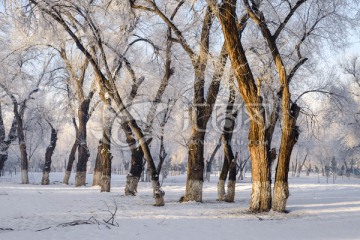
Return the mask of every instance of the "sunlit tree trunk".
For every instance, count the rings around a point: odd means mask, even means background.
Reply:
[[[250,210],[256,212],[269,211],[271,207],[271,192],[270,169],[269,159],[268,161],[265,133],[266,124],[265,119],[264,110],[262,106],[262,100],[258,93],[259,90],[256,84],[247,60],[241,41],[237,24],[236,7],[236,0],[224,0],[218,12],[217,16],[219,19],[225,39],[227,50],[231,61],[234,74],[237,80],[240,92],[247,109],[250,116],[250,126],[248,138],[249,140],[249,150],[252,161],[252,191],[250,205]]]
[[[296,45],[295,49],[299,59],[288,75],[287,75],[285,66],[277,44],[277,38],[284,28],[287,22],[294,14],[297,8],[298,8],[306,1],[297,1],[293,8],[289,11],[285,21],[279,26],[273,34],[267,24],[267,21],[263,13],[259,8],[260,2],[251,1],[251,6],[249,0],[243,0],[247,12],[256,25],[257,24],[270,52],[273,59],[273,63],[275,64],[280,84],[280,88],[276,102],[281,103],[282,115],[282,134],[280,150],[278,161],[274,194],[274,200],[273,209],[276,211],[285,211],[286,203],[289,194],[288,191],[288,184],[287,180],[291,153],[299,134],[298,128],[296,126],[296,122],[300,109],[296,104],[296,100],[292,105],[289,83],[296,72],[308,59],[301,57],[300,45],[310,33],[310,32],[304,34],[300,42]],[[267,144],[267,148],[271,164],[272,159],[274,155],[269,152],[271,142]],[[312,27],[315,28],[318,22]]]

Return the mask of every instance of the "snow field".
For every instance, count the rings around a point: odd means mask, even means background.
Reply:
[[[30,173],[30,185],[19,184],[19,175],[0,177],[0,240],[78,239],[155,239],[159,240],[184,239],[332,239],[360,239],[360,181],[356,179],[344,179],[338,178],[335,184],[327,183],[325,178],[320,178],[321,182],[317,184],[317,176],[290,178],[290,197],[288,201],[288,214],[272,212],[259,214],[251,214],[247,212],[251,189],[250,179],[245,179],[245,182],[237,183],[235,203],[216,202],[217,178],[211,175],[211,181],[204,183],[203,203],[189,202],[180,204],[178,200],[185,190],[185,176],[168,177],[164,182],[165,197],[166,205],[162,207],[153,207],[151,184],[140,182],[138,195],[134,197],[124,197],[125,176],[112,175],[112,193],[100,193],[99,187],[91,187],[92,175],[87,176],[88,186],[77,188],[73,186],[73,175],[68,186],[61,183],[63,173],[50,173],[51,185],[45,186],[39,185],[41,178],[41,173]],[[59,224],[80,220],[87,220],[92,217],[101,222],[110,218],[116,204],[118,208],[114,221],[119,225],[108,228],[104,225],[92,224],[61,227]]]

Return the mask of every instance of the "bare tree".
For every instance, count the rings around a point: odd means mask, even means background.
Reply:
[[[287,178],[290,158],[293,147],[297,141],[300,132],[296,122],[300,112],[300,108],[295,101],[291,101],[290,83],[300,68],[307,60],[303,55],[304,44],[311,37],[316,38],[316,32],[332,37],[331,32],[322,31],[322,26],[326,21],[333,22],[339,21],[346,25],[349,18],[338,18],[339,9],[348,3],[333,3],[330,8],[325,8],[324,3],[317,2],[312,4],[310,0],[300,0],[293,3],[284,2],[277,5],[267,1],[253,1],[243,0],[241,5],[235,0],[224,0],[219,4],[215,1],[207,0],[208,4],[213,7],[221,24],[234,73],[238,81],[239,89],[250,116],[249,147],[252,163],[252,174],[253,180],[252,199],[250,205],[251,211],[268,211],[271,207],[276,211],[285,211],[286,201],[288,194],[288,182]],[[236,6],[241,6],[252,20],[265,41],[264,55],[272,56],[269,68],[274,68],[271,74],[274,79],[278,79],[278,84],[270,83],[273,87],[277,85],[273,102],[272,110],[268,115],[264,105],[264,96],[262,84],[265,79],[260,77],[257,84],[254,76],[256,72],[250,67],[251,63],[246,55],[240,38],[236,32]],[[271,144],[276,124],[281,116],[282,123],[282,133],[277,165],[273,203],[271,205],[270,167],[273,160],[276,156]],[[290,53],[282,46],[287,44],[282,39],[283,35],[294,38],[294,42],[288,46],[293,49]],[[288,34],[288,24],[299,23],[298,34]],[[298,11],[307,16],[305,21],[300,18],[295,21]],[[273,21],[278,22],[271,27]],[[292,55],[290,59],[288,54]]]
[[[82,64],[80,67],[80,71],[81,72],[77,73],[76,64],[72,63],[68,56],[64,45],[59,50],[60,55],[64,62],[68,73],[70,82],[69,85],[74,87],[74,89],[78,106],[76,117],[72,119],[75,128],[76,136],[73,146],[70,152],[69,159],[63,182],[67,185],[69,180],[75,158],[76,150],[78,151],[78,159],[76,169],[75,186],[81,186],[85,185],[86,181],[86,167],[88,159],[90,155],[89,150],[87,146],[87,124],[91,115],[90,103],[95,93],[96,89],[95,87],[92,87],[87,95],[85,95],[84,88],[84,83],[86,79],[86,72],[88,68],[89,63],[88,59],[84,59]],[[77,117],[78,122],[79,123],[75,122]],[[69,91],[72,92],[71,88]]]
[[[300,174],[303,167],[306,162],[308,154],[309,153],[306,153],[302,162],[299,162],[296,167],[296,177],[300,177]]]
[[[144,133],[146,138],[146,143],[150,145],[152,141],[153,137],[152,135],[153,131],[153,124],[156,117],[157,110],[162,102],[162,99],[166,89],[168,87],[171,78],[174,73],[174,69],[171,64],[172,36],[170,27],[168,29],[166,35],[165,61],[164,68],[164,74],[155,96],[151,103],[151,105],[146,117],[146,121],[144,129]],[[128,144],[131,151],[130,171],[127,177],[126,185],[125,190],[125,195],[133,195],[137,192],[137,188],[138,182],[143,171],[143,157],[144,155],[142,151],[141,146],[137,146],[136,142],[132,134],[130,126],[126,123],[122,123],[123,129],[125,133]],[[132,87],[128,102],[131,103],[136,96],[140,85],[142,81]],[[167,121],[166,119],[161,128],[162,130],[167,122]],[[172,15],[172,17],[175,17],[177,10],[175,10]],[[156,50],[157,46],[153,46]]]
[[[205,74],[208,62],[209,54],[210,33],[214,18],[214,15],[210,7],[206,8],[202,21],[202,25],[199,43],[199,51],[197,54],[195,49],[190,46],[182,31],[176,25],[173,20],[173,15],[169,17],[162,11],[155,1],[149,0],[144,1],[145,5],[137,4],[136,0],[129,0],[132,8],[154,13],[162,19],[176,36],[175,42],[178,42],[189,57],[194,71],[194,95],[191,116],[192,132],[188,144],[188,164],[186,188],[183,201],[202,201],[202,193],[204,165],[204,143],[207,124],[212,112],[213,108],[219,89],[227,58],[227,53],[224,45],[217,61],[212,79],[207,94],[207,98],[205,95]],[[187,1],[182,0],[177,3],[174,13]]]
[[[250,208],[253,211],[268,211],[271,207],[270,164],[268,160],[268,152],[265,143],[266,139],[265,132],[266,128],[264,110],[262,104],[262,99],[259,95],[259,90],[252,73],[238,32],[236,8],[236,0],[225,1],[218,7],[215,2],[208,1],[213,7],[221,24],[223,33],[225,38],[226,47],[231,61],[234,74],[238,83],[239,90],[250,116],[249,145],[249,149],[252,161],[252,177],[253,181]]]
[[[15,90],[11,84],[0,83],[0,86],[10,99],[12,104],[15,123],[12,124],[12,128],[16,128],[16,132],[19,144],[20,155],[21,179],[21,183],[25,184],[29,184],[28,171],[28,152],[26,147],[25,128],[24,117],[25,119],[25,112],[28,107],[28,103],[33,100],[35,95],[39,90],[40,85],[48,75],[49,71],[49,67],[54,56],[50,55],[50,58],[42,59],[38,52],[34,49],[19,55],[15,67],[16,71],[12,77],[11,82],[16,82],[16,80],[20,82],[24,80],[33,83],[28,86],[31,89],[26,89],[27,93],[18,95],[18,90]],[[28,72],[31,63],[39,64],[40,68],[39,74],[35,74]],[[10,133],[14,135],[14,132]]]
[[[248,157],[243,156],[242,158],[240,157],[237,162],[237,166],[238,172],[239,173],[238,180],[243,180],[245,175],[246,169],[246,167],[250,158],[250,155],[246,156]]]
[[[21,183],[23,184],[27,184],[29,183],[28,172],[28,156],[26,148],[26,143],[23,124],[24,116],[25,111],[27,107],[27,103],[33,96],[37,91],[38,93],[38,87],[40,83],[41,79],[40,77],[40,79],[34,90],[33,90],[28,94],[27,98],[22,101],[21,100],[20,104],[15,96],[4,84],[0,83],[0,86],[6,93],[10,98],[12,102],[13,106],[13,110],[16,121],[16,129],[19,143],[19,147],[21,156]]]
[[[88,8],[94,7],[92,4],[84,6],[75,2],[71,3],[73,7],[69,8],[51,1],[39,2],[41,1],[30,0],[30,2],[34,7],[47,15],[57,22],[71,38],[77,47],[87,59],[92,67],[100,90],[100,94],[106,94],[112,99],[123,116],[127,118],[132,131],[139,143],[144,154],[145,159],[150,167],[155,196],[155,205],[160,206],[164,205],[164,192],[160,189],[159,177],[150,150],[143,133],[137,122],[129,111],[118,91],[115,81],[117,77],[117,70],[119,66],[118,61],[115,62],[115,75],[110,69],[109,64],[109,60],[105,51],[105,44],[101,30],[95,22],[91,13],[96,11],[88,11]],[[87,27],[92,38],[96,39],[95,46],[99,51],[99,55],[92,54],[92,49],[84,44],[80,35],[75,30],[70,23],[79,24],[79,21],[72,21],[77,18],[80,18]],[[82,163],[81,167],[84,167]]]

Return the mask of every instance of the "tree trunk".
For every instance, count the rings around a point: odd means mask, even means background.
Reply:
[[[165,193],[161,188],[159,180],[159,173],[158,173],[151,154],[150,151],[148,143],[145,141],[144,136],[141,130],[134,119],[131,119],[131,128],[136,138],[139,142],[139,144],[144,155],[144,157],[151,171],[151,177],[155,200],[155,206],[163,206],[164,204],[164,197]],[[132,116],[129,113],[128,117]]]
[[[110,151],[110,143],[106,142],[103,142],[102,147],[101,155],[103,168],[101,180],[101,192],[110,192],[111,184],[111,166],[112,158],[113,158]]]
[[[233,133],[235,126],[237,114],[236,110],[233,114],[233,107],[235,100],[235,90],[231,81],[229,88],[230,94],[226,111],[226,116],[225,123],[223,129],[223,135],[224,157],[224,162],[228,162],[227,167],[229,172],[228,179],[227,192],[224,200],[227,202],[234,202],[235,195],[236,175],[237,171],[236,167],[238,155],[237,151],[235,156],[234,156],[231,144]]]
[[[296,177],[300,177],[301,169],[302,168],[300,163],[299,165],[298,163],[296,171]]]
[[[7,160],[8,156],[7,150],[8,148],[7,144],[5,144],[5,140],[6,136],[4,123],[3,121],[2,110],[2,106],[0,101],[0,177],[2,174],[5,162]]]
[[[125,133],[127,142],[131,151],[130,171],[129,172],[127,176],[127,179],[125,189],[125,195],[128,196],[135,196],[137,192],[137,187],[142,173],[143,167],[143,153],[140,147],[136,146],[136,141],[133,137],[131,128],[127,122],[123,122],[122,124],[122,128]]]
[[[306,161],[308,153],[307,152],[302,163],[300,162],[298,163],[297,168],[296,177],[300,177],[301,171]]]
[[[185,196],[184,195],[183,201],[191,201],[202,202],[202,193],[203,181],[204,159],[204,144],[205,132],[199,132],[194,128],[189,145],[188,149],[189,149],[187,176]]]
[[[78,160],[76,168],[75,185],[75,187],[84,186],[86,185],[86,173],[87,163],[89,156],[89,151],[85,142],[83,142],[79,144],[78,149]]]
[[[237,171],[236,166],[237,152],[236,155],[234,159],[232,159],[230,166],[229,173],[227,189],[227,191],[225,199],[226,202],[234,202],[235,196],[236,177],[236,173]]]
[[[101,151],[102,149],[102,140],[99,140],[99,142],[97,154],[96,158],[94,171],[93,176],[93,186],[101,186],[101,180],[103,168],[102,167]]]
[[[102,166],[101,190],[101,192],[110,192],[111,184],[111,168],[112,158],[113,158],[111,154],[111,138],[112,128],[113,122],[115,118],[110,117],[110,107],[109,107],[111,104],[110,99],[107,99],[108,103],[104,106],[103,113],[104,118],[103,119],[103,133],[102,148],[101,152]]]
[[[20,142],[19,141],[19,145],[21,156],[21,183],[23,184],[27,184],[29,183],[28,172],[28,165],[27,156],[26,145],[24,141]]]
[[[90,155],[89,150],[87,146],[87,127],[88,115],[89,111],[90,99],[87,99],[82,102],[78,111],[79,126],[78,131],[79,131],[78,138],[79,145],[78,146],[78,160],[76,168],[75,185],[75,187],[81,186],[85,186],[86,184],[86,177],[87,165],[88,159]]]
[[[249,150],[252,162],[252,191],[250,205],[250,211],[256,212],[269,211],[271,207],[271,184],[270,165],[267,154],[267,149],[265,143],[265,133],[264,135],[265,126],[259,122],[255,123],[253,120],[250,122],[249,141]]]
[[[296,169],[296,165],[292,162],[291,170],[292,172],[292,177],[296,176],[295,175]]]
[[[136,148],[131,149],[131,155],[130,170],[127,176],[127,178],[125,190],[125,195],[128,196],[128,195],[135,196],[137,192],[137,187],[141,177],[143,170],[143,153],[140,147],[136,147]]]
[[[3,151],[3,154],[0,154],[0,176],[4,175],[3,174],[4,169],[4,165],[7,159],[8,159],[8,155],[6,152],[6,155]],[[0,150],[1,152],[1,148]]]
[[[77,138],[74,143],[70,152],[68,162],[65,173],[63,183],[65,184],[69,184],[69,179],[72,171],[74,160],[75,162],[75,156],[78,145],[78,143]]]
[[[215,70],[207,93],[207,97],[205,99],[205,86],[205,75],[209,53],[210,31],[214,19],[214,15],[210,6],[208,6],[203,20],[203,24],[201,32],[200,49],[199,55],[190,54],[190,58],[192,58],[195,76],[194,85],[194,92],[193,107],[191,116],[192,122],[192,132],[188,148],[188,165],[187,174],[186,189],[183,201],[193,201],[202,202],[202,196],[204,162],[204,142],[207,123],[211,115],[219,90],[221,80],[227,60],[228,55],[224,43],[219,57],[215,66]]]
[[[28,172],[28,159],[26,147],[24,131],[23,126],[23,122],[22,118],[18,112],[17,110],[13,112],[15,112],[15,116],[17,121],[17,132],[18,136],[19,146],[21,157],[20,161],[21,169],[21,183],[23,184],[27,184],[29,183]]]
[[[236,174],[236,164],[237,152],[235,158],[234,156],[231,145],[232,132],[224,132],[223,136],[224,150],[224,157],[225,155],[224,163],[227,162],[226,167],[229,174],[228,181],[227,190],[228,190],[226,194],[224,199],[221,199],[230,202],[234,202],[235,194]],[[226,177],[227,173],[225,176],[225,180],[227,178]],[[218,192],[219,194],[219,190],[218,188]]]
[[[242,180],[244,179],[244,175],[243,171],[245,170],[241,169],[239,174],[239,178],[237,179]]]
[[[115,102],[117,106],[121,111],[123,115],[129,119],[129,123],[135,137],[138,140],[147,162],[150,165],[151,169],[152,180],[159,183],[159,176],[156,169],[149,147],[145,139],[142,131],[139,127],[136,121],[132,115],[128,110],[119,93],[114,79],[108,70],[105,76],[101,68],[96,60],[94,59],[92,54],[88,51],[81,41],[76,35],[72,33],[66,22],[62,21],[52,15],[56,21],[58,21],[70,35],[70,36],[75,42],[78,48],[85,56],[92,66],[99,86],[101,94],[108,94]],[[81,174],[86,168],[85,154],[83,159],[79,157],[77,170]],[[155,189],[156,187],[156,198],[163,198],[164,192],[160,188],[159,184],[156,184]],[[99,41],[96,43],[102,47],[103,41]],[[82,181],[78,181],[78,185],[82,183]],[[160,202],[160,199],[156,199],[156,202]],[[80,139],[80,141],[87,140],[86,139]],[[43,12],[44,8],[40,7]],[[80,146],[83,145],[81,141]]]
[[[143,169],[145,177],[144,182],[151,182],[150,176],[151,178],[151,172],[150,167],[147,163],[146,165],[146,168]]]
[[[233,112],[234,105],[235,101],[235,92],[234,83],[231,78],[229,86],[229,97],[226,109],[225,116],[225,124],[224,122],[222,137],[221,137],[224,149],[224,157],[223,166],[219,177],[218,188],[218,201],[222,201],[227,200],[227,196],[225,194],[225,182],[229,171],[232,166],[232,163],[234,159],[234,155],[232,149],[231,144],[233,132],[235,128],[237,113],[237,111]],[[230,191],[234,190],[229,194],[235,196],[235,189],[232,189],[231,186],[232,183],[228,182],[228,191],[230,185]],[[236,160],[235,162],[235,172],[236,170]],[[235,181],[236,179],[236,171],[235,173]],[[230,174],[229,179],[230,181]],[[230,199],[231,201],[231,196]]]
[[[221,170],[217,187],[218,198],[216,199],[219,201],[224,201],[225,199],[225,184],[226,180],[229,170],[230,167],[228,159],[225,153],[225,158],[223,162],[222,170]],[[223,137],[224,139],[224,134]],[[225,142],[224,145],[225,147]],[[225,148],[224,151],[225,152]]]
[[[208,182],[210,181],[210,176],[212,169],[212,164],[215,158],[216,153],[217,153],[221,146],[222,141],[222,137],[220,137],[218,142],[210,157],[210,159],[206,161],[206,175],[205,177]]]
[[[245,104],[251,120],[248,138],[249,140],[249,150],[252,162],[252,192],[250,204],[250,210],[256,212],[269,211],[271,207],[271,193],[270,170],[270,166],[267,154],[267,150],[265,133],[266,121],[264,114],[264,110],[262,106],[262,100],[259,94],[260,91],[257,86],[251,70],[248,63],[247,58],[240,39],[239,28],[237,24],[236,4],[236,0],[229,0],[223,2],[217,15],[221,24],[224,35],[227,50],[232,64],[232,68],[237,80],[240,93]]]
[[[43,171],[43,175],[41,183],[43,185],[48,185],[49,183],[49,175],[51,168],[52,156],[54,152],[56,146],[57,138],[57,131],[51,125],[51,134],[50,143],[46,150],[45,157],[45,163]]]
[[[272,208],[274,211],[283,212],[285,211],[287,199],[289,195],[288,182],[288,176],[290,160],[292,150],[298,139],[299,135],[299,130],[296,125],[296,121],[300,111],[300,108],[296,104],[292,104],[290,111],[286,109],[283,109],[283,111],[289,111],[283,118],[282,136],[279,155],[275,178],[274,191],[273,204]]]

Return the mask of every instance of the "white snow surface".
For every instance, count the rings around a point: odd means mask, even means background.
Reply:
[[[152,239],[156,240],[191,239],[214,239],[218,240],[253,239],[337,239],[345,240],[360,239],[360,180],[337,177],[336,184],[326,183],[326,178],[321,178],[318,184],[317,176],[290,178],[290,197],[288,201],[289,214],[272,212],[257,214],[251,214],[247,212],[249,204],[251,189],[250,179],[237,183],[235,203],[217,202],[217,177],[211,175],[211,182],[204,182],[203,203],[189,202],[180,204],[178,200],[185,191],[185,176],[169,176],[163,183],[166,205],[162,207],[153,207],[151,183],[139,183],[139,194],[134,197],[124,197],[125,176],[112,175],[112,193],[100,193],[99,187],[91,187],[92,175],[87,175],[88,186],[74,188],[74,173],[69,185],[62,185],[63,173],[50,173],[51,184],[47,186],[39,185],[41,178],[41,173],[29,173],[30,184],[24,185],[20,183],[20,175],[0,177],[0,240],[38,240],[45,239],[58,240],[127,239]],[[94,224],[61,227],[59,224],[80,220],[87,220],[92,217],[101,222],[111,217],[107,205],[112,212],[115,206],[114,201],[118,207],[115,219],[116,226],[109,226]]]

